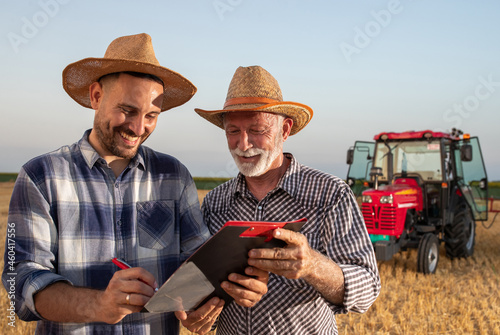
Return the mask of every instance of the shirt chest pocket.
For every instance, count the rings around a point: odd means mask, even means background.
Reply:
[[[138,202],[136,206],[137,211],[138,235],[139,245],[146,248],[160,250],[166,248],[170,240],[172,240],[175,233],[175,203],[171,200],[163,200],[161,201],[156,201]]]

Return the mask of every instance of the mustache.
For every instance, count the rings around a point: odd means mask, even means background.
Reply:
[[[265,150],[258,148],[251,148],[245,151],[238,149],[240,148],[236,148],[230,150],[231,153],[242,157],[250,157],[258,155],[260,155],[266,152]]]

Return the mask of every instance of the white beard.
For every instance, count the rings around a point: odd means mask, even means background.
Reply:
[[[245,151],[243,151],[237,148],[229,150],[239,170],[244,176],[249,177],[257,177],[262,175],[266,173],[270,168],[272,164],[282,152],[283,139],[278,133],[274,142],[274,148],[268,151],[263,149],[257,148],[251,148]],[[238,156],[248,157],[260,155],[258,163],[241,163],[238,158]]]

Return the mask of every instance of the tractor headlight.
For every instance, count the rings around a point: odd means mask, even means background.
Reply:
[[[363,195],[362,198],[362,202],[365,203],[372,203],[372,199],[370,195]]]
[[[391,195],[387,196],[382,196],[380,199],[380,203],[383,204],[392,204],[393,202],[393,196]]]

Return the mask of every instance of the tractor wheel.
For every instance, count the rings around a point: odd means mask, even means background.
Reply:
[[[462,207],[455,215],[452,223],[445,226],[445,231],[446,241],[445,246],[446,250],[446,254],[450,259],[463,257],[465,258],[473,255],[475,242],[476,224],[472,217],[468,207]]]
[[[424,235],[420,242],[418,247],[417,270],[418,272],[426,274],[435,274],[436,270],[439,259],[439,240],[435,234],[429,233]]]

